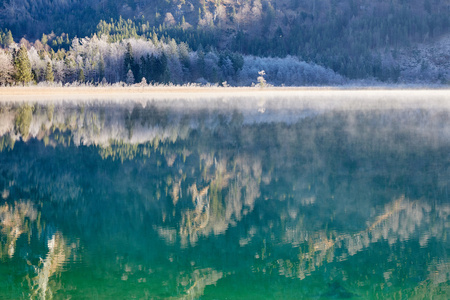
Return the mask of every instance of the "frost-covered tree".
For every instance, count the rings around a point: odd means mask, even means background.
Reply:
[[[45,80],[44,77],[45,70],[46,66],[46,58],[41,57],[35,47],[31,47],[31,48],[28,52],[28,56],[30,60],[31,65],[33,74],[34,74],[34,79],[38,82]]]
[[[76,81],[78,76],[78,72],[75,60],[73,55],[69,54],[64,60],[64,65],[65,75],[64,82],[72,82]]]
[[[264,70],[262,70],[258,72],[259,76],[257,78],[258,83],[259,87],[263,88],[264,87],[266,86],[266,81],[264,77],[266,74]]]
[[[130,69],[127,74],[126,81],[127,84],[129,85],[134,84],[135,80],[133,73],[131,70],[132,69]]]
[[[12,56],[8,52],[1,49],[0,50],[0,85],[5,85],[11,83],[13,78],[14,72],[14,67],[12,61]]]
[[[294,57],[289,56],[285,58],[265,58],[250,56],[244,56],[244,62],[242,70],[238,73],[238,82],[242,85],[251,85],[258,76],[261,70],[265,70],[267,83],[274,85],[300,86],[307,85],[335,85],[345,83],[345,78],[329,69],[313,64],[308,63],[301,61]]]
[[[190,82],[219,84],[225,81],[231,85],[251,86],[260,74],[257,73],[264,69],[267,75],[262,77],[271,85],[328,85],[345,83],[345,79],[331,70],[314,64],[301,61],[295,57],[288,56],[284,58],[265,58],[250,56],[245,56],[227,51],[219,52],[213,49],[206,51],[201,47],[195,52],[188,48],[187,44],[182,43],[178,44],[173,39],[156,41],[133,38],[117,42],[109,42],[105,37],[97,38],[95,35],[91,38],[74,39],[71,47],[68,51],[48,52],[44,49],[38,50],[32,46],[28,52],[24,47],[14,51],[16,69],[26,64],[27,56],[30,63],[34,78],[37,82],[48,80],[51,66],[54,81],[68,83],[75,81],[97,83],[104,82],[103,78],[110,83],[122,81],[132,84],[137,82],[141,82],[144,77],[147,82],[181,84]],[[14,78],[19,81],[18,77]]]
[[[54,76],[54,81],[59,82],[64,82],[66,77],[66,71],[65,64],[63,60],[57,60],[53,61],[53,67],[52,65]]]

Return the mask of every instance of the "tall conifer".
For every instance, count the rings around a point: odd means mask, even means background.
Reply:
[[[14,54],[14,65],[16,73],[16,81],[20,82],[25,84],[31,82],[33,78],[32,75],[31,65],[26,48],[23,44],[20,49],[15,51]]]
[[[54,74],[52,69],[52,65],[51,62],[48,62],[46,67],[45,74],[45,80],[49,82],[53,82],[54,80]]]
[[[78,80],[80,83],[84,83],[85,81],[85,77],[83,69],[80,69],[79,73]]]
[[[3,43],[6,49],[8,47],[14,42],[12,34],[10,30],[6,32]]]

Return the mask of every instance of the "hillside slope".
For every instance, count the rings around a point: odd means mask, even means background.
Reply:
[[[64,36],[66,51],[71,43],[69,38],[91,36],[95,33],[114,37],[114,41],[126,38],[142,36],[150,38],[155,34],[159,37],[173,38],[178,42],[184,42],[195,51],[201,46],[205,49],[227,50],[247,55],[284,57],[288,55],[296,56],[301,60],[321,65],[352,79],[373,78],[383,81],[395,81],[401,78],[408,78],[401,63],[393,56],[391,60],[386,53],[400,53],[403,49],[428,44],[450,33],[450,0],[382,0],[378,1],[360,0],[187,0],[1,0],[0,5],[0,27],[10,29],[16,41],[24,37],[30,41],[42,38],[42,34],[53,33]],[[53,48],[62,44],[54,43]]]
[[[393,50],[388,54],[383,56],[384,64],[395,64],[399,70],[399,81],[404,82],[429,83],[429,82],[442,83],[450,83],[450,34],[447,34],[433,41],[424,43],[419,43],[408,47],[404,47],[397,50]]]

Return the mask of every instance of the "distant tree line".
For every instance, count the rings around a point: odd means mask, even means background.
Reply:
[[[372,78],[383,81],[398,81],[400,71],[394,66],[386,66],[380,57],[383,53],[419,42],[428,41],[450,32],[450,5],[448,1],[416,0],[405,1],[335,0],[246,0],[240,1],[202,0],[189,2],[182,0],[163,1],[147,0],[88,0],[69,1],[61,0],[5,0],[0,8],[0,27],[10,29],[17,42],[25,35],[30,39],[40,39],[44,47],[48,46],[56,52],[60,49],[70,50],[71,37],[98,36],[108,35],[108,42],[119,42],[125,39],[143,37],[150,40],[174,39],[179,44],[183,42],[195,52],[201,46],[203,51],[226,51],[247,55],[271,57],[297,56],[299,60],[321,65],[351,79]],[[0,35],[2,47],[11,43],[9,32],[3,31]]]
[[[257,84],[258,72],[264,69],[267,74],[267,83],[275,85],[333,85],[345,83],[345,78],[326,68],[313,64],[299,61],[296,57],[276,58],[260,58],[227,51],[218,51],[214,48],[204,49],[200,45],[196,51],[191,50],[185,42],[177,43],[174,39],[164,38],[160,40],[154,34],[151,40],[143,38],[129,38],[113,42],[108,41],[108,37],[104,35],[100,38],[95,35],[91,38],[73,39],[68,50],[61,48],[56,52],[39,41],[33,43],[23,40],[21,44],[11,43],[7,49],[0,49],[0,85],[33,84],[44,82],[106,84],[121,82],[125,84],[184,84],[188,83],[230,85],[236,86]]]

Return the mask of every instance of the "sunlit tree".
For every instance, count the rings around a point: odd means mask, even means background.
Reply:
[[[23,45],[18,49],[20,50],[15,50],[14,55],[14,66],[16,73],[15,79],[17,81],[25,84],[31,82],[33,78],[32,75],[31,65],[26,47]]]
[[[45,72],[45,80],[49,82],[53,82],[54,80],[54,75],[51,62],[49,61],[47,64]]]

